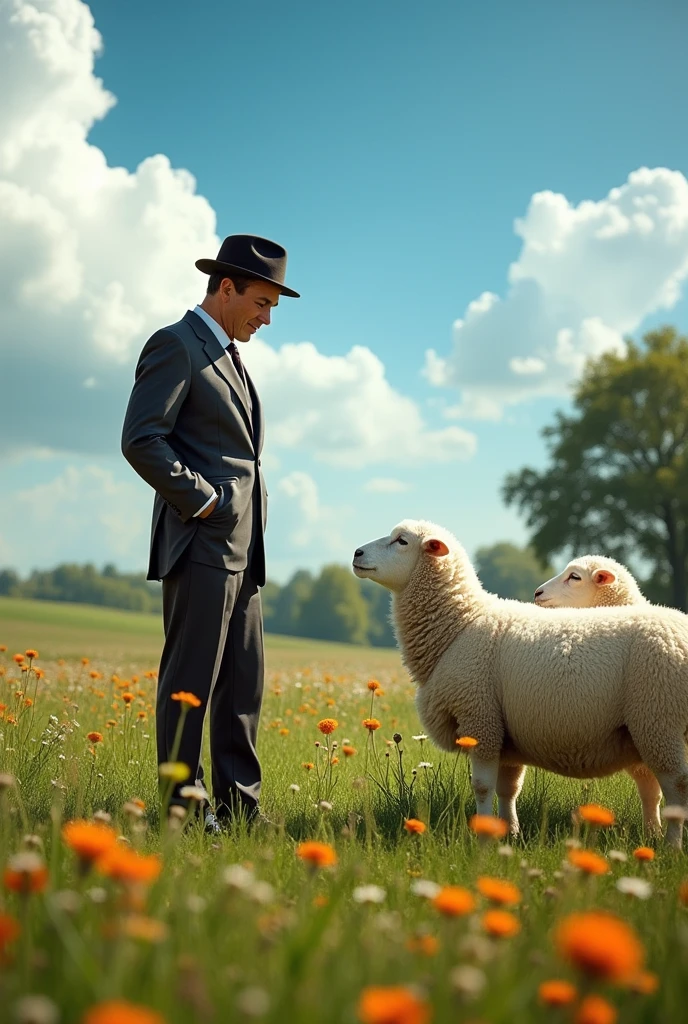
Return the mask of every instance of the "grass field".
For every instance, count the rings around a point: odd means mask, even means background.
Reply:
[[[152,1024],[238,1020],[306,1024],[420,1024],[455,1021],[490,1024],[554,1021],[594,1024],[683,1021],[688,993],[688,871],[684,857],[651,843],[647,861],[633,856],[643,842],[637,796],[626,777],[586,783],[530,771],[519,805],[523,835],[512,841],[479,838],[468,825],[473,809],[466,756],[440,754],[423,737],[413,704],[413,688],[395,652],[268,636],[266,692],[259,741],[264,773],[264,809],[275,824],[211,839],[194,825],[161,828],[153,741],[155,672],[162,637],[158,619],[88,607],[0,600],[0,726],[0,1018],[31,1024]],[[618,824],[598,829],[572,822],[572,810],[590,802],[610,807]],[[95,858],[92,815],[111,818],[96,836],[104,850]],[[12,656],[32,648],[40,655],[19,666]],[[74,819],[92,823],[69,833],[63,827]],[[328,718],[337,723],[330,734],[318,725]],[[319,867],[308,855],[333,862]],[[579,845],[597,855],[580,857]]]

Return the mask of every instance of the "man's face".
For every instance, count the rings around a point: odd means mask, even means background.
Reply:
[[[239,294],[230,279],[224,279],[220,287],[222,326],[231,339],[238,342],[248,342],[255,332],[271,322],[271,310],[276,307],[281,293],[278,286],[268,282],[255,281],[248,284],[243,294]]]

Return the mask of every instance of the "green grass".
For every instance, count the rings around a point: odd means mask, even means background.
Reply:
[[[434,1024],[458,1021],[494,1024],[573,1023],[574,1014],[539,1006],[537,984],[548,978],[566,978],[611,1000],[627,1024],[683,1020],[688,996],[688,911],[679,905],[678,886],[688,874],[684,857],[660,847],[652,864],[636,863],[631,852],[642,840],[638,797],[626,776],[585,783],[530,770],[518,807],[523,830],[506,857],[494,842],[481,846],[466,824],[474,808],[466,758],[441,753],[422,740],[410,682],[396,653],[277,637],[268,638],[268,671],[258,747],[264,769],[264,809],[275,824],[248,834],[243,826],[214,842],[193,825],[184,832],[160,832],[153,734],[154,681],[142,674],[154,667],[161,644],[157,619],[89,607],[0,600],[0,642],[10,649],[0,657],[0,702],[8,705],[0,722],[0,771],[13,774],[19,782],[0,794],[0,868],[27,845],[44,857],[50,872],[46,892],[23,898],[8,890],[0,895],[0,913],[19,919],[24,933],[0,955],[0,1020],[11,1019],[22,995],[44,993],[59,1007],[63,1024],[81,1024],[88,1008],[115,996],[156,1010],[167,1024],[261,1020],[269,1024],[356,1024],[359,995],[369,985],[410,985],[432,1009]],[[645,948],[647,966],[661,977],[658,994],[644,997],[580,974],[557,953],[552,930],[567,913],[601,907],[632,923]],[[159,882],[136,894],[96,870],[83,875],[60,837],[61,822],[105,809],[133,848],[162,855],[163,869]],[[483,899],[469,917],[449,920],[411,889],[418,879],[468,887],[475,894],[476,879],[486,874],[513,881],[523,894],[513,909],[522,930],[514,938],[488,941],[482,930]],[[627,854],[626,864],[611,860],[609,874],[589,879],[562,868],[573,832],[571,811],[588,800],[611,806],[620,824],[596,837],[581,833],[583,843]],[[334,869],[309,872],[295,853],[303,838],[331,843],[339,859]],[[37,647],[47,676],[39,682],[18,673],[10,655],[30,645]],[[654,887],[650,901],[633,900],[616,889],[619,876],[641,876]],[[475,968],[484,987],[472,997],[455,984],[457,966]],[[367,883],[384,889],[382,904],[358,904],[352,893]],[[338,720],[329,755],[316,723],[326,716]],[[244,889],[228,883],[226,871],[233,864],[248,869]],[[409,835],[403,827],[407,817],[418,817],[429,826],[423,835]],[[371,736],[361,725],[372,706],[382,726]],[[135,797],[147,804],[143,818],[132,817],[124,806]],[[433,956],[418,951],[424,935],[439,944]],[[393,1024],[420,1024],[422,1016],[394,1017]],[[119,696],[125,688],[136,696],[128,711]],[[104,741],[91,747],[86,732],[101,731]],[[372,674],[382,686],[375,697],[366,685]],[[342,754],[344,739],[357,749],[349,759]]]

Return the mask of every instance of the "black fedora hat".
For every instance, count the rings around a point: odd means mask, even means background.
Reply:
[[[282,246],[265,238],[249,235],[233,235],[225,238],[221,246],[216,259],[198,259],[194,265],[202,272],[209,275],[217,273],[230,277],[234,274],[245,275],[277,285],[283,294],[289,297],[299,298],[300,294],[284,285],[287,260],[287,252]]]

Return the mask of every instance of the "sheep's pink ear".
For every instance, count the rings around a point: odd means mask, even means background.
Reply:
[[[593,582],[598,586],[604,586],[612,584],[616,581],[616,575],[611,571],[603,569],[598,569],[593,574]]]
[[[435,557],[442,557],[449,554],[449,549],[445,542],[436,538],[432,538],[425,541],[423,545],[423,551],[424,551]]]

